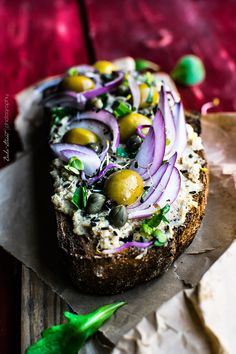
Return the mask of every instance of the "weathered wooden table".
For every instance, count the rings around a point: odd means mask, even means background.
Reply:
[[[2,38],[0,48],[1,59],[0,64],[1,75],[0,98],[0,107],[1,111],[0,122],[1,166],[13,160],[15,151],[19,148],[19,143],[13,129],[13,121],[16,114],[16,106],[14,100],[14,94],[30,84],[46,76],[60,73],[70,66],[85,62],[92,62],[98,59],[111,59],[128,55],[150,59],[160,64],[165,71],[170,71],[180,56],[192,52],[202,58],[207,70],[207,77],[202,85],[190,89],[180,88],[186,108],[199,109],[205,103],[215,97],[220,97],[220,110],[231,111],[236,109],[236,48],[235,44],[236,32],[236,2],[232,0],[221,1],[191,0],[170,0],[121,0],[117,1],[101,0],[56,0],[52,1],[14,0],[0,0],[0,22]],[[37,337],[44,327],[62,321],[61,314],[66,305],[43,284],[39,281],[35,275],[24,267],[22,269],[18,262],[1,250],[0,258],[0,354],[17,353]]]

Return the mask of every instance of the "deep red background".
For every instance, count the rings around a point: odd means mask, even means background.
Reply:
[[[98,59],[111,59],[127,55],[150,59],[160,64],[164,70],[170,71],[179,57],[185,54],[193,53],[201,57],[206,67],[207,75],[204,83],[191,89],[179,88],[186,108],[199,109],[204,103],[215,97],[220,97],[220,110],[231,111],[236,109],[236,48],[235,44],[236,32],[236,2],[232,0],[223,1],[219,0],[210,1],[202,0],[103,0],[56,0],[52,1],[44,0],[0,0],[0,31],[2,38],[0,45],[0,70],[1,74],[0,93],[0,134],[1,152],[4,150],[3,140],[4,128],[10,135],[10,159],[18,145],[12,126],[16,111],[13,95],[25,87],[46,76],[61,73],[69,66]],[[19,329],[20,301],[19,264],[1,249],[0,258],[0,354],[15,353],[19,352]],[[7,120],[9,115],[10,131],[4,124]],[[0,167],[5,164],[2,153]]]

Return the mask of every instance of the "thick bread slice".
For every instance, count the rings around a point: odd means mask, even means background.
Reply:
[[[140,259],[135,258],[140,254],[140,250],[133,248],[129,248],[119,253],[116,253],[111,256],[96,253],[96,241],[92,235],[86,236],[78,236],[73,233],[72,222],[68,216],[60,212],[56,211],[58,244],[62,252],[67,272],[75,285],[83,292],[101,295],[105,295],[120,293],[139,284],[150,280],[160,275],[167,270],[178,256],[189,246],[200,226],[203,217],[207,199],[208,189],[208,172],[201,171],[200,178],[204,186],[203,190],[195,197],[198,204],[198,208],[192,208],[186,217],[185,224],[176,229],[174,236],[168,243],[167,247],[155,248],[149,249],[145,255]],[[192,125],[195,131],[200,132],[200,121],[198,116],[187,113],[186,116],[187,121]],[[204,152],[198,153],[205,159]]]

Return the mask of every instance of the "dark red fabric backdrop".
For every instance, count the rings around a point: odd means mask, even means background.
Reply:
[[[235,44],[236,32],[236,2],[232,0],[221,1],[199,0],[113,0],[56,0],[52,1],[44,0],[39,1],[27,0],[0,0],[0,24],[1,28],[0,61],[1,80],[0,85],[0,143],[1,153],[0,167],[8,162],[7,153],[10,149],[10,159],[13,159],[13,154],[18,145],[12,125],[17,110],[14,101],[14,94],[25,87],[46,76],[63,72],[66,68],[72,65],[97,59],[111,59],[127,55],[150,59],[160,64],[164,70],[170,71],[179,57],[185,54],[193,53],[201,57],[207,69],[207,75],[204,83],[191,89],[179,88],[186,108],[199,109],[204,103],[215,97],[220,97],[220,110],[231,111],[236,109],[236,48]],[[2,251],[0,257],[0,353],[18,353],[13,344],[19,330],[20,299],[19,294],[19,268],[16,261]]]

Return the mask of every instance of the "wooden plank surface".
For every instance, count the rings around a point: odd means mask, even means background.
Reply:
[[[47,327],[65,322],[63,315],[63,312],[69,308],[64,301],[58,296],[46,285],[40,281],[36,274],[24,266],[22,266],[22,284],[21,307],[21,353],[24,354],[26,348],[40,338],[40,333]]]
[[[0,68],[1,72],[0,99],[0,144],[2,144],[4,121],[4,97],[8,94],[9,106],[10,140],[10,149],[13,154],[16,144],[12,124],[16,111],[13,95],[26,86],[41,78],[62,72],[68,66],[88,61],[88,57],[112,59],[126,55],[137,57],[145,57],[160,63],[164,70],[168,71],[172,69],[177,59],[183,54],[194,53],[201,56],[207,66],[207,77],[205,83],[198,87],[190,89],[180,88],[186,106],[198,110],[203,103],[216,96],[221,99],[221,110],[236,110],[236,100],[235,96],[236,82],[235,68],[236,62],[236,48],[234,44],[236,33],[236,2],[232,0],[223,1],[187,0],[173,0],[169,2],[165,0],[121,0],[112,2],[108,0],[56,0],[52,1],[44,0],[39,1],[27,0],[0,0],[0,21],[2,40],[0,47]],[[22,274],[22,313],[21,317],[22,329],[22,354],[27,345],[37,339],[41,330],[49,325],[61,322],[65,304],[55,295],[30,271],[23,267]],[[19,306],[19,297],[17,293],[16,273],[20,271],[11,257],[0,251],[1,264],[0,277],[1,282],[0,293],[0,353],[8,354],[20,352],[13,345],[12,337],[17,338],[16,323],[19,327],[16,310]],[[1,155],[0,167],[4,162]]]

